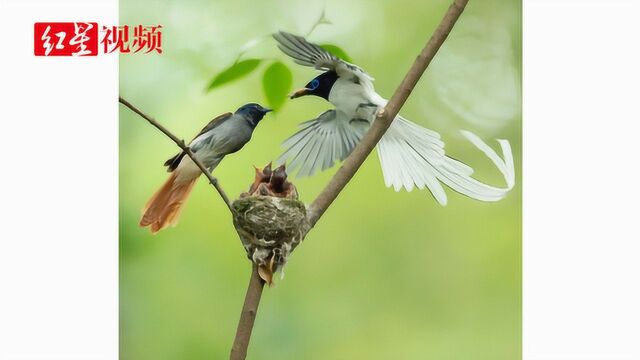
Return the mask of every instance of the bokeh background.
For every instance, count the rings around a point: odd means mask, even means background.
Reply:
[[[473,166],[479,179],[502,186],[502,177],[486,157],[459,135],[458,129],[472,130],[496,148],[495,137],[511,140],[517,168],[516,188],[500,203],[481,203],[449,191],[449,205],[441,208],[426,191],[398,192],[385,188],[376,155],[372,155],[302,245],[295,252],[285,270],[286,277],[264,293],[249,350],[249,359],[463,359],[512,360],[521,358],[521,3],[516,0],[471,1],[449,38],[401,111],[405,117],[441,133],[447,144],[447,152]],[[206,92],[212,79],[236,60],[243,45],[279,29],[306,35],[324,11],[331,24],[321,24],[310,34],[310,41],[337,45],[376,79],[376,90],[389,98],[448,7],[450,0],[408,1],[302,1],[120,0],[120,23],[132,26],[163,24],[163,54],[120,55],[120,94],[185,139],[190,139],[213,117],[250,101],[267,102],[261,85],[264,69],[270,61],[280,60],[292,70],[294,87],[301,87],[316,74],[313,69],[298,67],[276,49],[273,39],[263,40],[243,54],[241,59],[265,59],[250,75]],[[161,164],[176,152],[175,145],[135,114],[120,107],[120,350],[122,360],[227,359],[251,269],[226,209],[214,190],[202,178],[191,195],[178,226],[153,236],[137,226],[142,206],[168,176]],[[240,152],[226,158],[214,173],[233,199],[248,187],[253,177],[253,165],[264,165],[281,153],[280,143],[295,131],[299,122],[310,119],[331,106],[318,98],[309,97],[286,102],[277,113],[268,115],[258,128],[252,141]],[[337,168],[311,178],[293,179],[305,203],[312,201]]]

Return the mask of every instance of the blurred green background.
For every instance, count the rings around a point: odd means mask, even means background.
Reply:
[[[249,359],[463,359],[512,360],[521,358],[521,3],[514,0],[472,1],[401,112],[406,117],[443,135],[448,153],[474,167],[477,178],[503,187],[503,179],[487,158],[459,135],[458,129],[472,130],[497,149],[495,137],[511,140],[517,168],[516,188],[499,203],[481,203],[449,191],[449,205],[441,208],[426,191],[396,192],[385,187],[376,154],[369,159],[293,256],[285,269],[286,277],[263,294],[249,351]],[[293,87],[301,87],[317,73],[312,69],[299,67],[278,51],[272,39],[264,40],[241,57],[267,59],[251,75],[206,92],[210,80],[234,62],[243,44],[279,29],[306,35],[324,9],[331,23],[318,26],[309,37],[314,42],[335,44],[346,51],[353,61],[376,78],[376,90],[389,98],[445,12],[451,1],[290,1],[120,0],[120,23],[132,26],[163,24],[163,53],[120,56],[120,94],[185,139],[191,139],[212,117],[251,101],[266,103],[261,81],[267,62],[279,59],[293,71]],[[251,269],[226,209],[214,190],[201,178],[190,198],[178,226],[153,235],[137,226],[142,206],[168,176],[161,164],[176,152],[176,146],[138,116],[120,107],[120,359],[227,359]],[[295,131],[299,122],[310,119],[331,106],[319,98],[308,97],[286,102],[277,113],[267,115],[244,150],[226,158],[214,173],[233,199],[251,184],[254,165],[264,165],[281,153],[280,143]],[[312,178],[293,179],[304,202],[311,202],[335,172],[334,168]]]

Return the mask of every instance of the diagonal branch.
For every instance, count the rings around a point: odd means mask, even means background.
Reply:
[[[230,355],[230,360],[245,360],[249,343],[253,327],[262,293],[265,282],[260,277],[258,273],[258,266],[254,263],[252,263],[252,271],[250,280],[245,297],[243,308],[239,320],[236,334]]]
[[[152,118],[141,111],[123,98],[119,96],[119,102],[146,120],[172,140],[190,157],[208,179],[209,181],[215,188],[231,212],[234,213],[229,199],[216,179],[196,157],[190,148],[185,144],[184,140],[180,139],[177,137],[162,125]]]
[[[441,22],[421,52],[386,106],[377,114],[376,119],[371,127],[322,192],[308,208],[308,220],[311,227],[315,224],[337,197],[341,191],[349,182],[387,130],[431,61],[447,37],[466,6],[469,0],[454,0]],[[245,360],[252,329],[264,284],[259,277],[254,263],[252,275],[245,300],[231,354],[230,360]]]
[[[404,104],[434,56],[446,39],[469,0],[455,0],[450,6],[443,19],[411,67],[383,110],[379,111],[373,124],[353,151],[347,158],[328,184],[309,207],[308,212],[308,219],[312,227],[316,223],[352,178],[387,130]]]

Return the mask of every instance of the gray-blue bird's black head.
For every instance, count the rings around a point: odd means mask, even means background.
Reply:
[[[260,120],[264,117],[266,113],[272,111],[272,109],[262,107],[262,106],[256,103],[249,103],[242,106],[236,110],[235,114],[245,116],[251,125],[255,127]]]
[[[305,88],[296,91],[291,95],[291,99],[303,96],[309,95],[313,95],[321,97],[328,100],[329,94],[334,84],[338,78],[337,72],[333,71],[328,71],[318,76],[305,85]]]

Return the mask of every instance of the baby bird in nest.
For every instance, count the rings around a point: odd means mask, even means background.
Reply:
[[[284,164],[272,170],[272,163],[270,163],[261,169],[255,166],[255,178],[248,191],[242,194],[241,197],[254,196],[269,196],[292,199],[298,199],[298,194],[295,186],[291,182],[287,181],[287,176],[286,169]]]

